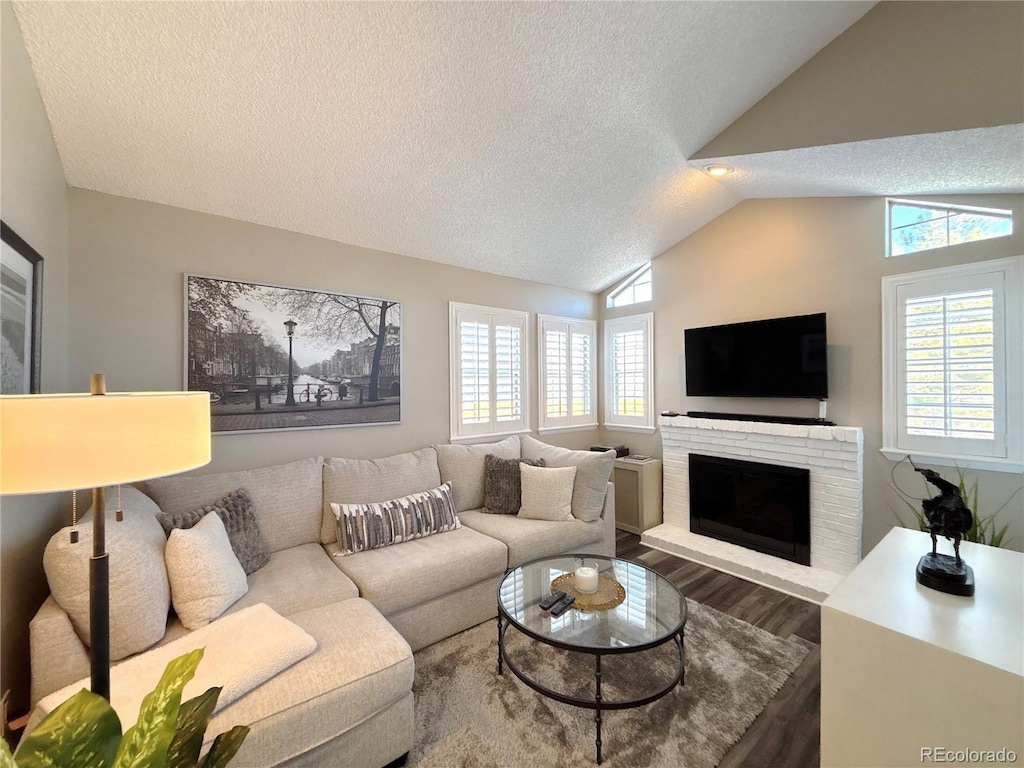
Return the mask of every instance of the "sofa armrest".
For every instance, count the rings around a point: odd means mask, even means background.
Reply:
[[[611,557],[615,556],[616,548],[615,505],[615,491],[613,482],[608,482],[606,490],[606,494],[602,511],[601,518],[603,528],[602,547],[600,554]]]
[[[67,614],[61,609],[52,596],[49,596],[30,623],[31,685],[31,700],[32,708],[44,696],[90,675],[90,664],[88,650],[76,633]]]

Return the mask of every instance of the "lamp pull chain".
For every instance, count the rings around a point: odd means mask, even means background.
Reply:
[[[72,490],[72,528],[70,532],[70,543],[74,544],[79,542],[79,533],[77,529],[77,490]]]
[[[121,500],[121,486],[120,483],[117,487],[117,500],[116,521],[119,522],[123,521],[123,512]]]

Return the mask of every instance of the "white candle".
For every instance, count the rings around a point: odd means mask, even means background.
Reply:
[[[586,565],[576,568],[574,575],[574,581],[576,589],[580,592],[586,594],[591,594],[596,592],[598,588],[598,572],[597,568]]]

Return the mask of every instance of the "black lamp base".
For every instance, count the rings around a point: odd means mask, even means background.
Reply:
[[[956,563],[956,558],[948,555],[927,553],[919,560],[916,571],[917,582],[927,587],[944,593],[962,596],[973,596],[975,592],[974,570],[961,560],[960,565]]]

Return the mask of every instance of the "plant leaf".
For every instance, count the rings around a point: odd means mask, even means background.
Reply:
[[[203,649],[196,649],[170,662],[155,689],[144,698],[136,724],[125,733],[117,753],[115,768],[163,768],[166,764],[168,750],[176,729],[183,688],[192,678],[203,655]]]
[[[0,768],[18,768],[15,762],[6,738],[0,737]]]
[[[250,731],[250,727],[238,725],[234,727],[229,731],[217,736],[203,762],[201,768],[222,768],[228,764],[238,751]]]
[[[212,687],[203,694],[181,704],[177,722],[177,729],[169,747],[167,768],[196,768],[198,763],[204,736],[218,699],[222,687]]]
[[[22,768],[106,768],[113,765],[121,736],[121,725],[117,715],[103,697],[83,689],[53,710],[21,743],[17,751],[16,763]]]

